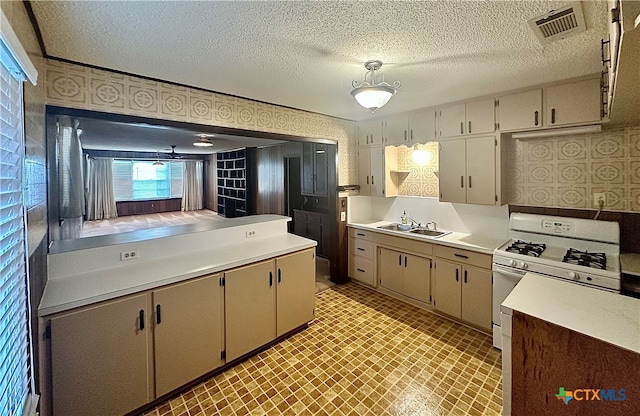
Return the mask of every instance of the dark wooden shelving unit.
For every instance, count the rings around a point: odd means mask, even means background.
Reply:
[[[247,154],[246,149],[233,150],[235,151],[217,153],[217,160],[218,214],[230,218],[247,215],[248,202],[247,185]]]

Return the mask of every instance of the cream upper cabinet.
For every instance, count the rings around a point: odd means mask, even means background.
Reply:
[[[426,143],[437,139],[436,130],[436,111],[433,109],[429,109],[425,110],[418,110],[409,113],[409,122],[408,145],[412,145],[418,143]]]
[[[366,121],[362,121],[358,123],[358,146],[365,146],[378,145],[383,144],[382,125],[382,120],[368,120]]]
[[[358,177],[360,188],[360,195],[375,196],[385,196],[385,183],[386,177],[390,175],[385,169],[385,147],[375,147],[365,148],[367,147],[358,149]]]
[[[544,125],[550,127],[596,122],[601,121],[601,101],[600,78],[594,78],[581,81],[554,86],[546,88],[545,114]]]
[[[440,201],[447,202],[489,205],[495,205],[500,202],[496,188],[497,182],[496,178],[499,165],[496,159],[497,139],[493,136],[472,138],[445,140],[440,141],[439,176]]]
[[[396,145],[407,144],[409,139],[408,124],[409,122],[408,113],[404,113],[385,117],[382,122],[383,128],[383,145]]]
[[[469,134],[486,133],[490,133],[495,131],[495,100],[492,98],[484,100],[470,102],[441,108],[438,112],[440,137],[451,137]]]
[[[538,128],[542,126],[542,88],[530,91],[498,97],[499,104],[498,109],[499,118],[498,119],[500,131],[508,131]]]

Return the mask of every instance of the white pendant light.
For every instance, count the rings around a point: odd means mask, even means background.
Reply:
[[[164,166],[164,163],[159,160],[159,152],[155,152],[157,153],[157,160],[151,165],[154,166]]]
[[[193,142],[193,145],[197,147],[212,147],[214,146],[213,142],[208,138],[213,136],[211,136],[206,134],[201,134],[200,136],[199,134],[199,138],[197,141]]]
[[[376,72],[382,67],[382,62],[378,60],[365,61],[365,68],[369,71],[365,74],[365,78],[362,83],[352,82],[353,89],[350,93],[362,107],[369,109],[373,113],[379,108],[385,105],[401,85],[399,81],[395,81],[392,85],[382,81],[376,84]]]

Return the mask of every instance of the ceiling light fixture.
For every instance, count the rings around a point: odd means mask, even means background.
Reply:
[[[157,160],[151,165],[154,166],[164,166],[164,163],[159,160],[159,152],[155,152],[157,153]]]
[[[199,139],[193,143],[194,146],[199,147],[212,147],[214,146],[213,142],[208,138],[213,136],[202,134],[200,136],[199,134]]]
[[[401,85],[400,81],[395,81],[392,85],[385,82],[383,77],[381,82],[376,83],[376,72],[382,67],[382,62],[378,60],[372,60],[365,62],[364,66],[368,71],[365,75],[364,81],[361,84],[354,80],[351,85],[355,88],[350,93],[362,107],[369,109],[373,113],[379,108],[385,105]]]

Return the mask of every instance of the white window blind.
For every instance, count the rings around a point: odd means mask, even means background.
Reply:
[[[26,229],[23,199],[23,166],[24,162],[23,115],[23,83],[12,76],[6,60],[11,56],[3,48],[2,61],[0,68],[0,237],[0,414],[13,416],[21,415],[31,389],[32,376],[29,332],[28,328],[29,316],[25,235]]]
[[[114,191],[116,201],[126,201],[177,198],[182,198],[184,161],[164,161],[162,165],[153,165],[154,161],[115,159],[113,163]]]

